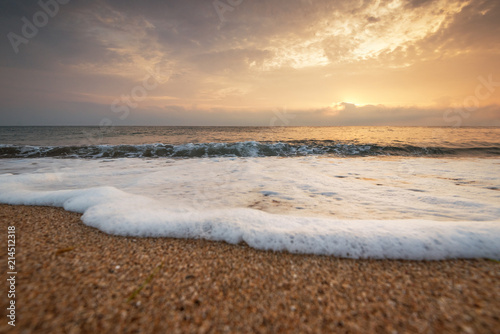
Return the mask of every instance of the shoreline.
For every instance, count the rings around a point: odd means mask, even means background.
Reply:
[[[487,260],[408,261],[404,260],[356,260],[331,257],[256,250],[246,246],[203,240],[123,237],[108,235],[83,224],[79,214],[52,207],[14,206],[0,204],[0,221],[4,232],[9,224],[16,226],[17,304],[16,327],[10,327],[4,315],[0,328],[0,332],[132,332],[139,330],[146,332],[272,332],[435,332],[494,333],[500,326],[500,263]],[[6,273],[7,255],[6,250],[0,254],[4,274]],[[1,308],[7,308],[7,298],[2,298]],[[5,246],[7,233],[2,233]]]

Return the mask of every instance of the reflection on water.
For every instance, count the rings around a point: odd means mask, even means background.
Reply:
[[[118,145],[123,144],[132,145],[158,143],[177,145],[189,143],[234,142],[256,141],[261,142],[323,142],[342,143],[360,145],[367,144],[383,146],[398,146],[411,145],[419,147],[464,148],[500,147],[500,127],[463,127],[459,128],[431,127],[151,127],[146,127],[117,127],[109,128],[89,127],[0,127],[0,144],[29,145],[47,145],[56,146],[77,145],[81,146],[98,145]]]

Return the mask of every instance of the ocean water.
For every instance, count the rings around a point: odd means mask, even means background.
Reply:
[[[111,129],[87,127],[0,127],[0,203],[59,206],[71,211],[83,213],[82,221],[107,233],[132,236],[203,238],[234,243],[244,242],[255,248],[356,258],[431,259],[486,257],[500,259],[500,128],[361,127],[118,127]]]
[[[438,157],[453,156],[500,157],[500,127],[472,127],[452,128],[430,127],[103,127],[0,127],[0,158],[31,158],[48,157],[71,158],[170,157],[218,157],[222,156],[255,157],[273,156],[290,157],[310,155],[318,156],[322,155],[342,157],[351,156],[431,156]]]

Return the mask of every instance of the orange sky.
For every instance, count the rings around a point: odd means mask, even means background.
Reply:
[[[146,1],[134,3],[98,0],[81,3],[57,4],[58,12],[30,38],[23,35],[24,16],[31,22],[43,8],[26,0],[2,6],[1,28],[4,36],[0,57],[2,75],[0,81],[1,90],[0,125],[98,125],[104,118],[117,125],[270,125],[279,114],[284,125],[500,125],[500,3],[496,1],[435,1],[425,0],[403,1],[262,0],[171,1]]]

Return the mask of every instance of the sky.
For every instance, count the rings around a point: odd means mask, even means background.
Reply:
[[[317,125],[500,126],[500,0],[390,0],[386,1],[292,0],[151,0],[137,1],[115,0],[6,0],[0,3],[0,125],[233,125],[288,126]]]

